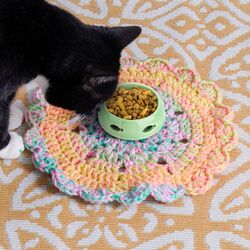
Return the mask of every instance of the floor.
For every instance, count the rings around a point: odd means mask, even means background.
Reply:
[[[38,250],[61,249],[144,249],[181,249],[190,250],[194,249],[233,250],[250,249],[250,107],[250,39],[250,2],[246,0],[192,0],[188,1],[160,0],[156,1],[130,0],[51,0],[51,2],[70,11],[86,23],[107,25],[136,24],[142,26],[143,32],[140,38],[123,53],[143,60],[154,57],[166,58],[174,66],[185,66],[199,71],[202,79],[216,82],[222,90],[225,105],[231,106],[235,113],[234,121],[240,137],[239,144],[231,153],[231,164],[221,175],[217,176],[211,189],[203,196],[188,197],[170,204],[160,204],[150,200],[138,205],[129,206],[111,205],[89,205],[76,198],[71,198],[60,193],[51,185],[48,176],[40,173],[32,166],[29,153],[25,152],[17,161],[0,161],[0,226],[0,249],[34,249]],[[18,98],[20,105],[27,105],[26,91],[20,90]],[[22,129],[18,132],[23,133]]]

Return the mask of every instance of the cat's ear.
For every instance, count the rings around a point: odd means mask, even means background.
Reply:
[[[115,27],[109,28],[109,31],[117,42],[120,48],[123,49],[129,44],[136,38],[139,36],[142,30],[141,27],[137,26],[127,26],[125,27]]]

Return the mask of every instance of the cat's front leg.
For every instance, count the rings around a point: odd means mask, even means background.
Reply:
[[[18,103],[12,103],[10,109],[10,115],[8,129],[10,131],[14,130],[20,127],[22,124],[24,116],[24,112],[22,110],[17,104]]]
[[[12,100],[4,100],[0,101],[0,158],[3,159],[14,159],[19,157],[24,150],[24,146],[23,141],[21,136],[14,132],[8,132],[9,123],[10,105],[10,101]]]

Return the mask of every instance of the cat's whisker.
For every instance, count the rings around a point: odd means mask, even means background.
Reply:
[[[87,116],[85,114],[81,114],[83,115],[79,115],[81,116],[81,120],[82,120]]]
[[[79,122],[87,116],[84,114],[80,114],[82,115],[77,115],[69,120],[69,121],[66,122],[66,126],[71,126],[77,123],[78,122]]]

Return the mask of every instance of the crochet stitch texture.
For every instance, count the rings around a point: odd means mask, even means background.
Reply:
[[[225,169],[229,163],[229,152],[235,146],[237,139],[235,130],[231,122],[233,115],[229,108],[221,104],[222,99],[217,86],[213,83],[201,81],[198,74],[188,69],[180,68],[175,68],[162,59],[156,59],[140,62],[129,58],[121,59],[120,82],[137,82],[149,85],[157,90],[164,100],[166,115],[166,121],[161,131],[155,135],[147,139],[139,141],[125,141],[114,138],[107,134],[99,125],[96,110],[79,125],[79,133],[63,124],[76,115],[73,112],[49,105],[45,100],[40,88],[35,91],[32,104],[26,115],[26,119],[31,128],[27,132],[25,136],[26,148],[31,151],[34,164],[38,169],[51,175],[53,184],[62,191],[70,195],[79,196],[85,200],[94,203],[101,203],[115,201],[128,204],[140,203],[150,195],[160,202],[171,202],[185,195],[197,195],[206,192],[211,185],[214,175]]]

